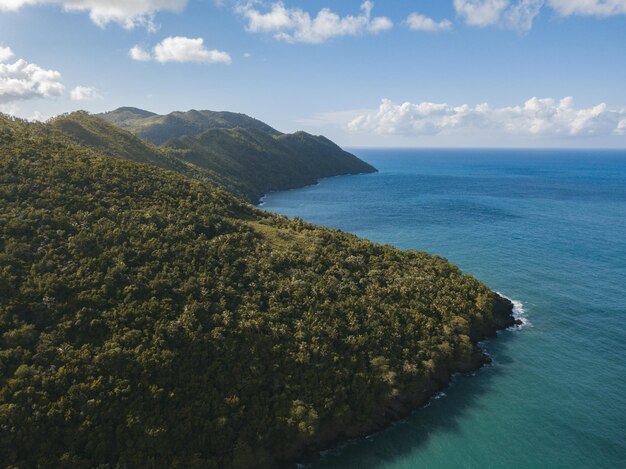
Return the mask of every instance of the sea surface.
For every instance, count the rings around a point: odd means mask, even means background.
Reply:
[[[626,468],[626,151],[396,150],[352,150],[380,170],[375,174],[328,178],[314,186],[267,195],[263,208],[357,234],[373,241],[440,254],[508,297],[521,303],[527,324],[519,330],[506,330],[483,345],[495,362],[471,376],[457,375],[450,387],[410,417],[377,434],[349,442],[303,464],[317,468]]]

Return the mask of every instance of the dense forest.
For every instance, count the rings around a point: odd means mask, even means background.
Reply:
[[[81,139],[85,130],[74,126],[89,127],[89,131],[110,140],[120,142],[128,139],[131,133],[140,138],[134,145],[148,144],[159,145],[160,152],[184,164],[183,171],[186,175],[191,171],[254,203],[268,192],[295,188],[315,183],[318,179],[338,175],[375,172],[374,168],[322,136],[315,136],[302,131],[291,134],[284,134],[258,120],[242,114],[227,112],[203,111],[174,112],[164,116],[134,108],[124,107],[110,112],[94,116],[78,113],[62,117],[58,122]],[[112,124],[127,131],[122,138],[113,138],[121,131],[111,128]],[[69,120],[74,128],[67,125]]]
[[[160,145],[171,139],[184,136],[194,136],[210,129],[232,129],[239,128],[260,131],[272,136],[278,136],[282,133],[261,121],[243,114],[223,111],[195,110],[184,112],[176,111],[166,115],[158,115],[152,112],[130,107],[121,107],[116,110],[96,115],[100,118],[117,126],[129,131],[143,139],[155,144]]]
[[[131,141],[118,148],[97,140],[82,141],[58,123],[41,124],[0,117],[0,465],[4,467],[270,467],[340,438],[357,435],[377,427],[391,408],[416,406],[447,381],[451,372],[478,367],[483,357],[474,343],[485,335],[511,324],[510,304],[442,258],[415,251],[402,251],[340,232],[264,212],[200,177],[190,177],[155,146],[140,146],[132,158],[117,152],[129,151]]]

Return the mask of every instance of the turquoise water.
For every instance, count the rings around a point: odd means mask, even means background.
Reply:
[[[484,345],[495,362],[472,376],[457,376],[444,395],[388,430],[325,452],[319,459],[305,462],[316,468],[621,468],[626,468],[626,152],[548,151],[356,150],[356,154],[381,170],[376,174],[332,178],[303,189],[267,195],[263,208],[347,231],[405,249],[419,249],[442,255],[500,292],[522,303],[529,324],[518,331],[504,331]]]

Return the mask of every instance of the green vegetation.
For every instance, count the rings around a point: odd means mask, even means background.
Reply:
[[[173,138],[184,136],[193,136],[210,129],[229,129],[240,128],[257,130],[272,136],[282,135],[279,131],[260,121],[243,114],[228,112],[220,112],[204,110],[200,111],[194,110],[186,112],[173,112],[167,115],[159,115],[136,108],[123,107],[116,110],[98,115],[102,119],[127,130],[155,144],[160,145]]]
[[[309,185],[324,177],[376,171],[373,167],[342,149],[326,138],[305,133],[281,134],[262,122],[241,114],[206,111],[175,112],[166,116],[160,116],[133,108],[120,109],[94,117],[82,111],[55,118],[51,124],[82,145],[88,145],[108,155],[133,161],[149,163],[220,186],[232,193],[256,204],[265,193]],[[123,129],[127,129],[148,140],[144,141]],[[166,140],[165,144],[159,147],[149,142],[161,143]]]
[[[215,173],[242,184],[244,193],[249,195],[249,199],[255,201],[268,192],[296,188],[315,183],[320,178],[338,175],[374,171],[370,166],[323,137],[318,137],[302,132],[275,137],[254,129],[235,128],[208,130],[197,136],[185,136],[168,141],[165,147],[176,151],[180,159],[197,167]]]
[[[149,164],[116,158],[87,135],[83,144],[59,131],[65,124],[32,124],[0,117],[0,463],[4,467],[267,467],[344,435],[355,435],[373,428],[388,406],[400,401],[414,406],[448,379],[450,371],[476,366],[481,357],[473,341],[507,323],[510,312],[490,290],[440,257],[371,243],[351,235],[266,213],[203,181]]]

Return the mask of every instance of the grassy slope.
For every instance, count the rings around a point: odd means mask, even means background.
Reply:
[[[76,143],[45,126],[0,118],[0,433],[0,462],[5,466],[93,467],[98,465],[204,467],[266,467],[333,440],[375,428],[387,406],[396,401],[414,405],[447,380],[450,371],[474,366],[479,354],[472,341],[508,321],[509,310],[494,318],[498,299],[487,288],[441,258],[375,244],[347,234],[268,214],[200,181],[155,167],[112,158]]]

